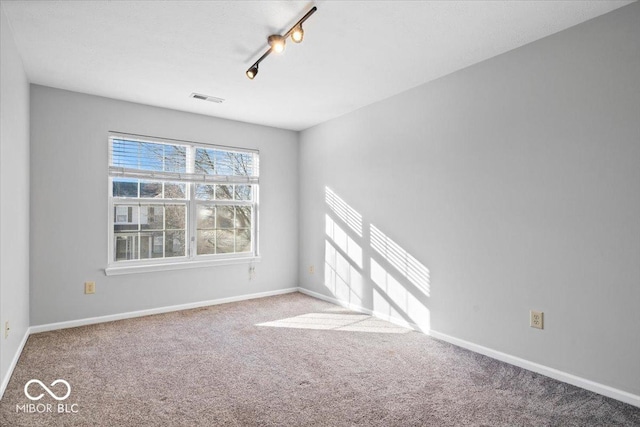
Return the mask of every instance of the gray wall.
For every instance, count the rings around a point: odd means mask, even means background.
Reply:
[[[305,288],[461,339],[626,391],[640,395],[640,4],[636,3],[301,133],[300,153],[300,283]],[[545,329],[541,331],[528,327],[530,308],[545,312]],[[341,228],[329,236],[325,230],[327,221]],[[422,267],[429,269],[429,279],[417,280]],[[361,236],[343,220],[347,211],[353,228],[362,229]],[[331,193],[327,204],[326,186],[349,207],[345,207]]]
[[[29,84],[3,9],[0,6],[0,211],[0,235],[2,236],[0,250],[0,383],[5,379],[10,365],[29,326]],[[4,338],[4,325],[8,320],[11,330],[8,338]]]
[[[37,325],[275,290],[297,286],[297,143],[298,135],[294,132],[175,111],[32,85],[31,94],[31,325]],[[250,282],[247,264],[114,276],[103,275],[107,260],[108,130],[258,149],[261,153],[260,222],[260,246],[262,261],[256,264],[256,278]],[[83,295],[84,281],[96,281],[96,295]]]

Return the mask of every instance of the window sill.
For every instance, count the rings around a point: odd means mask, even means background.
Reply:
[[[261,257],[257,256],[258,257],[252,257],[232,258],[201,261],[188,261],[172,263],[158,264],[131,265],[125,266],[114,266],[105,268],[105,275],[110,276],[161,271],[177,270],[208,267],[217,266],[243,264],[248,264],[261,261]]]

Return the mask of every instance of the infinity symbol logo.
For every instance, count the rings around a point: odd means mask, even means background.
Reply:
[[[71,390],[70,384],[66,381],[62,379],[58,379],[51,383],[52,387],[59,383],[66,385],[67,389],[66,393],[63,397],[59,397],[55,394],[43,383],[39,380],[35,379],[32,379],[25,384],[24,391],[25,395],[31,400],[40,400],[44,395],[44,393],[34,397],[29,394],[28,388],[32,383],[36,383],[40,385],[50,396],[59,401],[64,400],[70,396]]]

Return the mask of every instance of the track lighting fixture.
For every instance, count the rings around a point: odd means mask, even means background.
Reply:
[[[282,53],[285,48],[286,40],[290,35],[293,42],[298,43],[303,42],[304,32],[302,25],[318,8],[314,6],[290,29],[283,35],[274,34],[269,36],[268,39],[269,48],[246,72],[247,77],[252,80],[254,79],[258,72],[258,67],[261,61],[265,59],[271,52]]]

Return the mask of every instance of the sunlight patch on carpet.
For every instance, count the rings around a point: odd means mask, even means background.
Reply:
[[[308,313],[303,315],[257,324],[256,326],[284,328],[345,331],[373,333],[386,333],[403,334],[411,331],[411,330],[373,317],[368,315],[360,314],[326,313]]]

